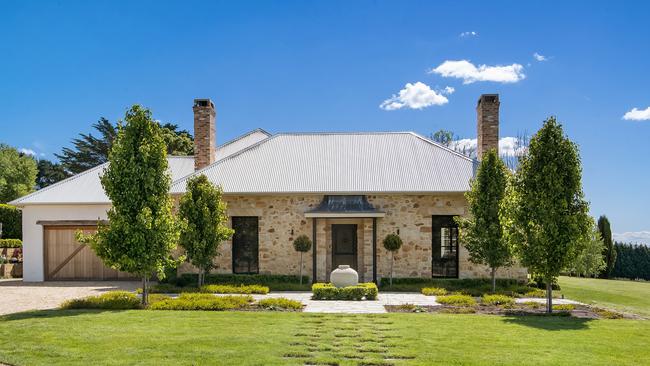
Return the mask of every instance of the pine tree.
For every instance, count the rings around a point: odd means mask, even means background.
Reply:
[[[610,223],[608,219],[604,214],[598,218],[597,226],[604,244],[604,248],[603,255],[605,263],[605,269],[601,273],[601,277],[605,278],[609,278],[614,266],[616,259],[616,252],[614,249],[614,243],[613,245]]]

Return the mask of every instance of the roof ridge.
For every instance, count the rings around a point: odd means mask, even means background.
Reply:
[[[284,135],[288,136],[295,135],[369,135],[392,134],[412,134],[415,132],[409,131],[316,131],[312,132],[284,132],[276,133],[276,135]]]
[[[443,145],[426,137],[414,132],[409,132],[414,136],[442,149],[452,153],[472,162],[475,160],[457,151]]]
[[[273,135],[261,128],[256,128],[254,129],[249,131],[222,144],[217,146],[217,148],[222,148],[233,143],[238,141],[246,137],[251,135],[256,132],[260,132],[268,136],[269,137]]]

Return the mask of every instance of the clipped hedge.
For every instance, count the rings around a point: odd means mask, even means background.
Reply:
[[[218,285],[214,284],[212,285],[205,285],[200,288],[200,292],[204,293],[223,294],[269,294],[269,288],[265,286],[255,285]]]
[[[261,307],[267,310],[302,310],[303,305],[300,301],[283,298],[269,298],[260,300],[257,304]]]
[[[421,292],[423,288],[432,288],[432,287],[444,289],[449,293],[460,292],[478,297],[488,293],[492,293],[492,287],[491,280],[486,278],[470,279],[414,278],[393,278],[393,286],[389,286],[389,278],[382,278],[380,288],[395,291]],[[520,296],[534,289],[525,285],[525,281],[519,281],[515,279],[502,279],[496,279],[497,287],[497,292],[511,296]]]
[[[93,296],[65,301],[60,307],[62,309],[95,309],[116,310],[137,309],[141,308],[141,301],[135,294],[125,291],[111,291],[97,296]]]
[[[177,298],[169,298],[154,302],[149,305],[149,309],[154,310],[194,310],[219,311],[241,309],[248,307],[253,302],[253,298],[249,295],[238,295],[216,296],[211,294],[191,293],[183,293]]]
[[[312,292],[313,294],[312,299],[317,300],[353,300],[358,301],[363,299],[370,300],[376,300],[378,295],[378,287],[373,283],[362,283],[354,286],[350,286],[339,288],[330,283],[317,283],[312,286]]]
[[[295,285],[295,289],[300,289],[300,276],[294,275],[278,275],[256,274],[207,274],[205,277],[205,284],[217,284],[240,285],[263,285],[275,290],[285,287],[293,287],[290,285]],[[198,281],[198,275],[187,273],[175,278],[169,278],[168,283],[181,287],[190,286],[195,286]],[[309,276],[303,276],[303,283],[309,283]]]
[[[423,295],[430,296],[443,296],[448,294],[447,290],[443,288],[433,287],[425,287],[427,288],[422,288],[421,292]]]
[[[22,248],[22,240],[18,239],[0,239],[0,248]]]
[[[22,239],[22,213],[19,209],[14,206],[6,204],[0,204],[0,221],[3,225],[2,230],[2,238],[9,239]]]
[[[468,295],[456,294],[451,295],[441,296],[436,298],[436,302],[444,305],[459,306],[476,306],[476,300],[472,297]]]
[[[491,305],[496,306],[511,306],[515,304],[515,299],[511,297],[497,294],[489,295],[486,294],[482,297],[481,302],[482,305],[487,305],[487,306]]]

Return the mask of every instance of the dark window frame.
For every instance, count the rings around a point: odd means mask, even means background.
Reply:
[[[231,227],[235,230],[235,234],[233,235],[232,242],[231,254],[232,258],[232,274],[259,274],[259,230],[260,230],[259,223],[259,217],[255,216],[232,216],[231,219]],[[236,241],[238,238],[237,228],[238,224],[236,222],[240,220],[254,220],[257,228],[255,240],[257,242],[253,245],[255,254],[251,253],[251,257],[256,257],[255,262],[255,270],[249,271],[238,271],[238,267],[235,262],[240,258],[236,258],[236,254],[239,254],[240,252],[236,250]]]
[[[454,220],[455,215],[432,215],[432,247],[431,262],[432,266],[431,273],[432,278],[459,278],[459,262],[460,244],[458,238],[458,226]],[[441,263],[444,262],[439,258],[434,257],[436,254],[440,255],[441,249],[443,246],[441,239],[441,232],[442,228],[449,228],[449,248],[455,249],[455,265],[453,269],[455,273],[448,275],[449,268],[445,268]],[[441,275],[433,274],[436,268],[445,274]]]

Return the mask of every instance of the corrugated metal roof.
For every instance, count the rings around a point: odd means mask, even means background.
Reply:
[[[100,177],[108,163],[105,163],[50,186],[10,202],[12,205],[21,206],[31,204],[69,204],[110,203],[101,185]],[[217,149],[217,156],[223,159],[237,152],[261,141],[272,135],[261,129],[255,129],[237,138],[220,145]],[[169,171],[173,182],[194,172],[194,156],[168,156]]]
[[[474,173],[474,164],[472,160],[412,132],[384,132],[378,133],[317,133],[277,134],[190,175],[205,174],[211,182],[222,185],[225,193],[326,193],[339,194],[397,192],[411,193],[426,192],[463,192],[469,190],[469,183]],[[187,176],[172,185],[171,193],[181,193],[185,191]]]
[[[108,164],[107,162],[96,167],[83,172],[11,202],[12,205],[21,206],[29,204],[68,204],[72,203],[83,204],[110,203],[101,185],[100,178]],[[169,166],[168,171],[172,178],[172,182],[194,172],[194,158],[191,156],[170,156],[167,158]]]

